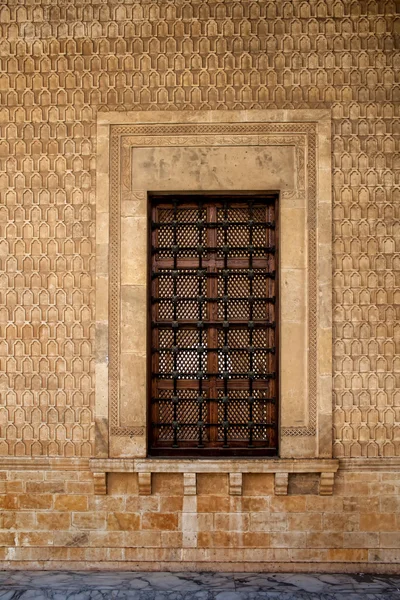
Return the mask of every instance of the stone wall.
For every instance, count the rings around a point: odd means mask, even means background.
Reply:
[[[7,479],[0,479],[0,489],[8,489],[8,494],[1,497],[0,568],[71,569],[93,568],[131,570],[189,570],[252,571],[297,570],[398,572],[400,525],[399,473],[362,473],[343,471],[337,476],[334,493],[331,497],[315,496],[315,480],[292,476],[288,496],[273,496],[273,475],[244,475],[242,497],[228,496],[228,477],[221,475],[197,475],[198,496],[183,496],[183,475],[153,475],[153,495],[139,496],[136,474],[109,474],[109,496],[93,496],[91,475],[85,470],[65,470],[9,472]]]
[[[94,235],[97,111],[221,109],[328,108],[332,111],[334,159],[334,404],[334,452],[337,457],[395,457],[400,455],[400,251],[399,130],[398,54],[395,50],[395,27],[400,15],[393,0],[230,1],[174,0],[143,1],[93,0],[4,0],[0,7],[0,271],[0,455],[4,457],[44,456],[59,457],[89,457],[93,452],[93,398]],[[30,472],[10,470],[4,482],[5,509],[0,537],[5,546],[15,543],[19,549],[4,551],[4,558],[19,560],[138,560],[138,550],[121,549],[131,534],[133,547],[146,546],[146,537],[162,549],[149,551],[150,560],[181,560],[168,545],[179,548],[179,493],[174,501],[158,496],[138,501],[132,481],[112,474],[111,497],[87,496],[91,489],[88,472]],[[286,562],[301,554],[302,560],[399,561],[398,550],[375,550],[395,546],[395,475],[363,472],[344,473],[332,499],[315,499],[322,503],[318,519],[308,516],[304,522],[321,524],[314,539],[291,514],[276,518],[294,506],[299,514],[320,506],[303,497],[284,500],[275,510],[268,505],[279,501],[251,494],[239,513],[236,499],[221,500],[220,517],[205,515],[201,545],[184,560],[220,560],[213,544],[223,546],[234,561],[247,561],[245,547],[251,556]],[[173,516],[154,518],[154,528],[140,510]],[[214,536],[212,527],[226,531],[226,536]],[[105,516],[137,512],[137,517]],[[76,550],[75,545],[90,546],[90,550]]]

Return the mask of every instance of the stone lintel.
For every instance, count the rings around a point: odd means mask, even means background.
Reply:
[[[275,473],[279,472],[298,473],[307,473],[336,472],[339,467],[339,459],[235,459],[204,459],[200,460],[192,459],[168,459],[147,458],[143,459],[91,459],[89,462],[91,471],[126,472],[149,473]]]

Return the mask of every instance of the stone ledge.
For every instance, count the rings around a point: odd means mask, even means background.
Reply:
[[[28,457],[0,457],[0,470],[49,470],[82,471],[92,470],[89,465],[89,458],[75,458],[53,457]]]
[[[376,457],[374,458],[351,458],[327,459],[253,459],[249,460],[237,459],[225,459],[212,461],[199,459],[203,464],[200,468],[204,469],[204,463],[219,463],[217,472],[235,472],[239,473],[252,472],[273,472],[278,466],[282,472],[319,472],[318,464],[323,463],[325,472],[329,472],[329,468],[325,468],[330,462],[340,465],[335,470],[345,471],[400,472],[400,457]],[[112,459],[48,457],[28,457],[0,457],[0,470],[30,470],[34,469],[45,470],[75,470],[96,472],[96,464],[101,465],[106,472],[134,472],[138,470],[135,466],[138,462],[145,472],[149,468],[144,463],[152,460],[151,464],[161,462],[172,464],[173,460],[157,459]],[[186,465],[193,461],[175,459],[185,464],[185,469],[181,472],[190,472]],[[314,465],[314,470],[301,471],[305,464]],[[288,465],[291,461],[297,464],[288,471]],[[260,462],[267,462],[270,464],[260,467]],[[234,469],[232,463],[237,463]],[[250,468],[250,463],[256,463]],[[199,472],[209,472],[207,471],[195,471]]]
[[[351,458],[339,459],[339,466],[340,470],[349,471],[361,471],[400,472],[400,457],[376,457],[374,458]]]
[[[99,112],[97,118],[97,125],[125,125],[153,123],[167,123],[174,124],[178,122],[191,124],[196,123],[234,123],[266,121],[273,122],[292,122],[303,121],[308,122],[323,121],[330,122],[332,116],[330,108],[316,109],[304,108],[306,109],[269,109],[235,110],[227,110],[221,111],[217,110],[177,111],[170,112],[166,111],[121,111]]]
[[[190,495],[196,494],[196,474],[201,473],[228,473],[231,481],[234,475],[246,473],[270,473],[275,475],[275,495],[287,495],[289,473],[320,473],[319,495],[331,495],[333,491],[334,476],[339,467],[339,461],[334,459],[198,459],[90,459],[90,469],[100,480],[100,474],[103,474],[104,483],[96,489],[96,493],[107,494],[106,479],[106,473],[113,472],[138,473],[139,479],[139,495],[151,495],[151,481],[153,473],[182,473],[185,480],[190,481],[190,485],[185,486],[185,494]],[[241,495],[242,491],[241,482],[231,483],[230,490],[230,495]]]
[[[219,459],[157,459],[153,458],[133,459],[95,459],[89,459],[90,470],[94,471],[119,472],[182,473],[275,473],[279,472],[298,473],[305,473],[336,472],[339,467],[339,459]]]

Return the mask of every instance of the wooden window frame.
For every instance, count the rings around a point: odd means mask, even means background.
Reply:
[[[248,192],[212,192],[202,193],[189,191],[169,193],[148,193],[148,262],[149,266],[148,305],[148,347],[147,351],[148,411],[147,423],[148,451],[149,456],[177,457],[238,456],[249,457],[253,456],[270,457],[278,455],[279,439],[279,270],[279,192]],[[152,279],[153,268],[157,263],[152,250],[156,244],[156,234],[152,227],[152,221],[160,204],[164,201],[168,205],[174,198],[178,198],[178,202],[184,202],[187,207],[193,201],[193,207],[197,207],[201,199],[207,207],[207,223],[216,222],[217,217],[213,213],[213,204],[216,207],[226,199],[230,199],[230,206],[235,203],[248,205],[250,200],[260,203],[265,202],[265,206],[273,206],[274,224],[274,255],[266,253],[264,259],[248,258],[229,259],[230,268],[246,268],[245,264],[273,264],[275,274],[273,287],[274,291],[273,319],[275,327],[272,335],[275,352],[267,363],[273,366],[275,378],[266,385],[266,389],[273,389],[274,405],[268,405],[268,413],[274,424],[269,425],[268,443],[264,445],[259,441],[252,444],[253,434],[249,433],[250,445],[246,446],[247,442],[231,441],[228,445],[226,432],[224,445],[218,437],[218,414],[213,414],[217,412],[218,402],[207,403],[207,416],[209,431],[212,438],[202,447],[194,447],[188,443],[176,444],[177,437],[175,435],[175,447],[167,444],[154,446],[153,428],[158,421],[157,416],[158,404],[151,403],[156,391],[153,374],[157,359],[153,352],[154,332],[152,327],[157,311],[151,300],[157,285]],[[219,381],[216,375],[212,377],[204,384],[208,392],[206,396],[217,397],[221,388],[228,390],[228,383]],[[218,347],[217,336],[217,315],[214,314],[215,325],[208,328],[207,339],[207,346]],[[207,297],[217,295],[217,279],[207,276]],[[211,353],[207,358],[208,371],[218,371],[217,351]],[[251,389],[262,391],[262,383],[242,378],[238,387],[247,385]],[[217,246],[216,229],[207,228],[207,246]],[[222,259],[218,259],[214,254],[210,261],[216,265],[208,268],[217,273],[217,263],[222,263]],[[185,258],[184,263],[195,268],[196,258],[189,260]],[[217,308],[217,302],[210,302],[211,315]],[[167,259],[160,263],[170,264]],[[249,406],[249,416],[253,411]],[[198,411],[201,419],[202,410]],[[266,328],[262,331],[270,331]]]

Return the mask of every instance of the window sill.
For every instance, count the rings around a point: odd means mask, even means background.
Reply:
[[[190,459],[142,458],[140,459],[91,459],[89,463],[95,479],[95,491],[99,494],[107,494],[106,474],[113,472],[138,474],[139,488],[139,495],[151,495],[151,483],[152,473],[182,473],[184,477],[184,495],[196,495],[196,474],[201,473],[227,473],[229,477],[229,489],[231,495],[241,495],[243,473],[270,473],[275,475],[275,495],[287,495],[289,473],[320,473],[319,495],[331,495],[333,490],[334,476],[339,467],[339,459],[259,459],[255,458],[247,459],[240,458],[220,459]]]

